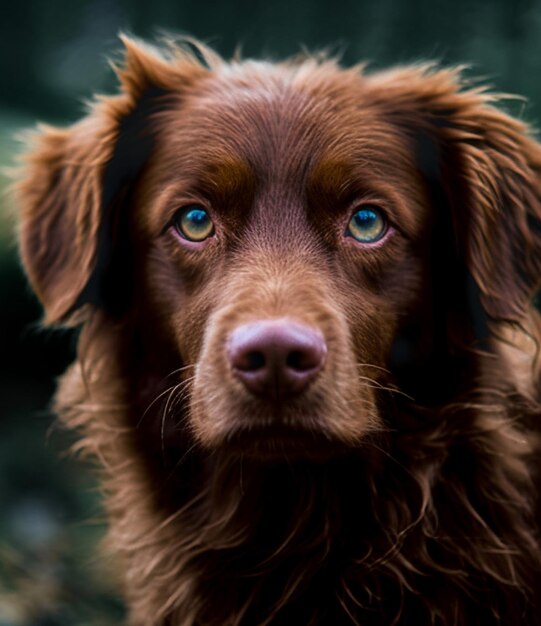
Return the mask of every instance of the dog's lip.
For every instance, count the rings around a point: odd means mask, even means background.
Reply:
[[[276,420],[271,423],[263,422],[240,426],[234,429],[231,434],[236,435],[254,437],[262,436],[267,437],[287,438],[288,439],[309,438],[315,436],[327,436],[324,430],[311,425],[297,424],[293,424],[282,421]]]
[[[235,453],[240,453],[265,459],[283,457],[316,457],[332,455],[344,446],[322,427],[315,424],[287,423],[283,421],[271,421],[252,424],[237,425],[227,435],[226,440],[228,448]]]

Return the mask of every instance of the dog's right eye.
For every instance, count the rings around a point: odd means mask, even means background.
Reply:
[[[175,215],[173,219],[173,226],[178,234],[183,238],[192,242],[201,242],[211,237],[214,233],[214,224],[208,212],[204,207],[197,205],[190,205],[179,210]]]

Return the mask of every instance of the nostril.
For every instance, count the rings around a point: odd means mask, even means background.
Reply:
[[[236,339],[229,348],[229,356],[232,367],[236,370],[244,372],[253,372],[264,368],[266,364],[265,354],[260,350],[250,349],[251,345],[247,345],[241,340]]]
[[[304,356],[302,351],[297,350],[292,352],[287,356],[286,361],[286,365],[291,368],[297,370],[301,370],[306,369]]]
[[[245,358],[241,364],[237,365],[238,369],[243,369],[249,371],[253,371],[261,369],[265,367],[266,363],[265,355],[259,351],[251,351],[246,354]]]
[[[302,350],[295,350],[288,354],[286,360],[286,366],[299,372],[307,371],[320,366],[323,355],[318,349],[308,349],[310,348]]]

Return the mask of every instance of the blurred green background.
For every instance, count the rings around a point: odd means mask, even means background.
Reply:
[[[202,39],[228,58],[241,43],[243,55],[279,58],[298,52],[302,48],[340,51],[346,64],[368,59],[373,67],[434,58],[445,64],[470,63],[474,74],[493,84],[497,90],[525,95],[528,101],[512,103],[512,112],[537,125],[541,115],[541,0],[455,0],[446,3],[435,0],[295,0],[236,0],[228,2],[207,2],[191,0],[88,0],[1,0],[0,8],[0,166],[11,165],[20,147],[15,139],[18,130],[35,125],[37,120],[58,124],[70,124],[82,114],[84,101],[97,91],[112,91],[116,86],[105,59],[120,48],[117,34],[121,29],[152,40],[159,32],[186,33]],[[103,626],[119,623],[124,612],[107,572],[108,564],[96,548],[103,531],[103,516],[91,471],[64,455],[70,437],[54,428],[48,407],[57,377],[72,359],[74,339],[70,334],[45,332],[38,329],[40,311],[23,278],[16,254],[12,209],[6,193],[7,177],[0,173],[0,515],[0,626],[45,626],[88,625]]]

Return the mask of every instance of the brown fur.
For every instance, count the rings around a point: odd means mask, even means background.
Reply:
[[[493,107],[496,98],[480,88],[465,88],[459,71],[419,65],[368,75],[362,68],[340,69],[331,59],[305,58],[282,63],[225,62],[200,45],[201,62],[182,45],[159,51],[127,39],[120,95],[98,99],[81,122],[66,130],[40,128],[16,186],[21,210],[21,255],[32,285],[44,305],[46,325],[80,325],[79,358],[61,380],[56,405],[61,420],[82,433],[80,448],[101,462],[111,525],[109,543],[121,560],[130,624],[143,626],[384,625],[455,625],[541,624],[537,476],[540,400],[539,359],[540,321],[531,301],[541,282],[541,149],[525,125]],[[230,333],[243,322],[286,316],[321,330],[329,349],[325,369],[307,391],[282,408],[280,430],[271,406],[247,393],[230,371],[225,348]],[[343,235],[351,212],[363,200],[383,206],[396,230],[381,246],[361,247]],[[217,235],[198,251],[184,248],[168,227],[177,208],[196,202],[212,208]]]

